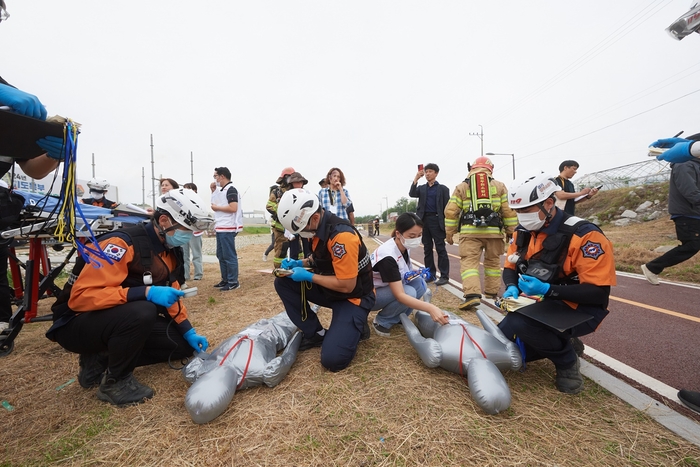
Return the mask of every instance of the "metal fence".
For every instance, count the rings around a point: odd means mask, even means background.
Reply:
[[[598,172],[587,174],[581,177],[575,181],[575,185],[580,188],[585,187],[591,187],[603,185],[602,190],[622,188],[669,181],[671,170],[669,163],[650,158],[650,160],[618,167]]]

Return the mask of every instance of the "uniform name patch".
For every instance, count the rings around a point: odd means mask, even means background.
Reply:
[[[591,258],[597,260],[604,252],[600,243],[593,242],[589,240],[580,248],[585,258]]]
[[[118,261],[123,257],[126,252],[126,249],[114,244],[110,243],[105,246],[106,247],[102,251],[111,259]]]
[[[345,245],[337,242],[332,246],[331,250],[334,256],[340,259],[340,258],[344,257],[346,253],[346,250]]]

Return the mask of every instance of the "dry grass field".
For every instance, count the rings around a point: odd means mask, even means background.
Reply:
[[[0,360],[0,399],[9,402],[14,410],[0,409],[0,466],[80,465],[159,466],[416,466],[700,466],[700,448],[678,437],[589,380],[583,393],[573,396],[560,393],[553,387],[554,368],[548,361],[530,363],[525,372],[510,372],[505,375],[512,392],[511,408],[493,417],[482,412],[471,399],[467,385],[455,374],[425,367],[409,344],[401,328],[392,330],[392,338],[372,337],[361,345],[351,366],[338,374],[325,371],[319,363],[319,348],[300,353],[288,376],[275,388],[260,387],[237,392],[227,411],[209,424],[197,425],[190,420],[183,403],[188,386],[179,372],[161,364],[136,369],[136,377],[156,390],[155,398],[143,404],[120,409],[96,400],[95,391],[82,389],[77,382],[78,358],[43,337],[49,323],[26,324],[15,343],[15,351]],[[205,264],[205,279],[197,283],[200,295],[186,300],[192,323],[214,346],[249,324],[282,311],[270,274],[261,271],[271,266],[260,259],[266,245],[249,245],[239,250],[242,289],[223,293],[211,287],[218,279],[218,265]],[[441,289],[434,294],[434,304],[457,313],[458,298]],[[326,324],[330,321],[330,310],[321,308],[319,315]],[[52,300],[42,300],[41,308],[46,312]],[[467,321],[478,323],[473,315],[462,315]]]

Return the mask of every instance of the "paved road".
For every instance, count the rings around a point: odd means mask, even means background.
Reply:
[[[675,398],[676,389],[685,388],[700,390],[700,341],[700,308],[696,305],[700,298],[700,286],[689,284],[662,282],[660,286],[652,286],[641,275],[618,273],[617,284],[612,290],[609,308],[610,313],[595,333],[582,337],[583,342],[592,350],[588,354],[626,375],[631,375],[605,358],[610,357],[642,373],[637,379],[666,397]],[[447,245],[450,258],[450,278],[461,286],[458,247]],[[414,260],[420,263],[424,261],[422,250],[416,250],[411,255]],[[664,384],[658,385],[653,381],[645,381],[644,374]],[[379,236],[380,241],[386,241],[389,237]]]

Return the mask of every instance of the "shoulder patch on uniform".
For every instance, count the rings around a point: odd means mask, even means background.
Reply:
[[[109,243],[104,247],[103,251],[109,258],[119,262],[126,252],[126,249],[117,245]]]
[[[605,253],[600,243],[593,242],[589,240],[581,248],[584,257],[589,258],[596,260],[603,254]]]
[[[333,255],[334,256],[340,259],[340,258],[344,257],[347,252],[345,246],[345,245],[338,242],[335,242],[331,248]]]

